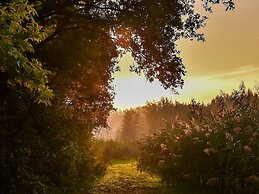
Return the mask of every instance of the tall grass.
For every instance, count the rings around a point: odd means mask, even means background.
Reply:
[[[210,189],[215,190],[219,193],[256,193],[259,189],[259,99],[257,94],[245,89],[244,83],[238,90],[229,95],[223,93],[215,98],[211,104],[207,106],[193,101],[190,105],[190,118],[187,122],[176,118],[174,122],[167,123],[159,132],[144,138],[141,142],[141,151],[138,163],[141,169],[147,171],[160,175],[167,184],[179,186],[180,185],[188,185],[197,186],[203,189]]]

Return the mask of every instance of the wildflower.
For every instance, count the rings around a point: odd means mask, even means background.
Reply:
[[[173,153],[172,156],[173,159],[177,159],[177,158],[181,157],[181,156]]]
[[[191,174],[184,174],[183,177],[185,180],[189,180],[191,178]]]
[[[216,150],[212,148],[207,148],[202,151],[208,155],[208,156],[214,153],[216,153]]]
[[[160,164],[164,164],[165,162],[165,160],[159,160],[158,164],[159,163]]]
[[[240,134],[240,133],[242,129],[239,127],[237,127],[233,130],[237,133],[235,134]]]
[[[187,136],[190,136],[192,132],[191,130],[184,130],[184,134]]]
[[[259,179],[256,175],[252,175],[248,177],[248,179],[247,177],[245,181],[249,183],[256,184],[258,184],[259,183]]]
[[[229,133],[225,133],[226,140],[227,140],[231,142],[233,142],[233,136]]]
[[[165,151],[166,149],[167,151],[167,148],[166,144],[161,143],[160,146],[161,150]]]

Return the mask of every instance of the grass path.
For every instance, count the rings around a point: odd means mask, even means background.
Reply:
[[[202,191],[199,189],[190,187],[186,187],[179,189],[175,189],[167,187],[161,185],[161,179],[157,176],[144,172],[140,173],[137,169],[136,161],[130,160],[123,161],[113,161],[108,167],[107,172],[103,178],[101,178],[92,191],[91,194],[210,194],[206,191]]]
[[[102,178],[93,190],[92,194],[159,194],[164,193],[161,184],[161,180],[159,177],[150,175],[150,174],[144,172],[142,173],[137,170],[137,166],[135,161],[131,161],[127,160],[128,161],[113,161],[111,165],[108,167],[106,175]]]

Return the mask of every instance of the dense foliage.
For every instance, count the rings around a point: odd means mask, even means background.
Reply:
[[[124,111],[124,115],[123,117],[121,129],[118,136],[119,136],[119,140],[123,142],[129,142],[136,141],[136,140],[139,136],[138,137],[139,129],[139,117],[138,112],[133,109],[128,110]]]
[[[28,57],[27,54],[34,52],[33,44],[41,42],[47,35],[42,26],[37,23],[34,18],[36,11],[26,0],[18,1],[20,0],[12,0],[9,4],[3,5],[0,4],[0,53],[0,62],[1,84],[5,84],[6,81],[9,87],[21,93],[26,91],[26,92],[30,93],[36,102],[42,102],[46,104],[50,104],[50,100],[53,94],[47,85],[48,81],[48,76],[50,72],[42,67],[42,64],[37,59]]]
[[[86,33],[84,38],[76,37],[86,41],[86,46],[93,44],[101,50],[97,52],[94,48],[90,49],[90,56],[98,55],[100,60],[104,56],[112,60],[114,55],[119,55],[127,51],[131,52],[136,62],[132,67],[132,70],[138,73],[143,73],[149,81],[158,79],[165,88],[169,88],[173,90],[177,87],[183,85],[183,80],[182,78],[185,74],[185,68],[178,51],[176,47],[176,41],[182,38],[189,38],[193,39],[204,40],[203,34],[199,34],[197,30],[204,26],[206,18],[201,15],[194,10],[196,0],[148,0],[117,0],[119,1],[107,0],[100,1],[92,0],[76,0],[72,1],[68,0],[59,0],[55,1],[47,0],[41,1],[40,5],[38,0],[30,0],[37,5],[38,17],[39,22],[45,27],[51,28],[52,32],[40,43],[35,45],[37,50],[43,46],[56,40],[63,39],[64,34],[73,33],[77,35],[78,30],[82,30]],[[211,11],[212,4],[217,4],[221,3],[225,5],[227,9],[234,9],[233,0],[202,0],[205,9]],[[104,61],[98,61],[109,70],[109,63],[104,63]],[[78,50],[76,49],[71,51],[69,56],[73,56]],[[65,57],[65,52],[62,56]],[[91,58],[85,57],[89,60]]]
[[[48,23],[43,27],[43,21],[38,18],[32,6],[25,1],[7,1],[7,4],[0,4],[2,24],[5,28],[1,29],[1,38],[7,37],[9,42],[1,42],[1,57],[0,116],[0,153],[0,182],[1,186],[0,193],[70,193],[82,191],[88,191],[95,179],[104,173],[104,164],[97,157],[92,145],[92,131],[106,125],[106,119],[112,107],[112,93],[109,79],[112,71],[108,64],[112,63],[110,57],[114,58],[115,56],[108,55],[101,58],[96,54],[100,49],[100,45],[106,41],[96,35],[92,35],[92,44],[88,43],[89,35],[82,28],[70,30],[50,42],[48,37],[53,33],[55,24]],[[41,103],[49,104],[52,96],[52,106],[45,107]],[[34,66],[34,58],[42,62]],[[45,35],[38,41],[37,36],[41,37],[41,29]],[[46,71],[41,65],[42,64],[52,72]],[[38,25],[34,20],[39,20],[42,26]],[[54,98],[49,87],[54,91]],[[13,52],[17,52],[17,57]]]
[[[259,99],[257,94],[250,91],[246,91],[244,85],[241,85],[239,90],[234,92],[230,95],[222,94],[214,99],[209,107],[210,111],[206,110],[206,106],[193,101],[190,107],[190,121],[184,121],[177,119],[173,122],[166,124],[160,132],[147,137],[143,140],[139,162],[140,167],[145,170],[157,173],[169,184],[186,183],[195,185],[199,185],[204,188],[209,187],[216,188],[218,192],[235,193],[255,193],[259,187],[259,125]]]
[[[101,158],[105,161],[110,162],[113,160],[128,160],[137,159],[139,151],[139,145],[134,141],[128,141],[124,142],[116,140],[98,140],[96,141],[95,142],[95,146]]]
[[[0,143],[0,193],[70,193],[88,190],[94,180],[105,171],[102,163],[96,156],[92,145],[92,132],[106,126],[106,120],[112,108],[112,101],[114,96],[112,82],[112,73],[116,71],[117,58],[129,50],[137,63],[131,68],[138,73],[144,73],[150,82],[158,78],[164,87],[174,90],[178,86],[182,86],[185,70],[176,47],[175,41],[181,38],[192,38],[203,39],[202,35],[197,33],[198,29],[204,25],[205,18],[194,11],[194,0],[164,0],[160,1],[150,0],[121,0],[117,1],[109,0],[100,1],[92,0],[55,0],[1,0],[0,5]],[[209,10],[210,4],[223,3],[229,9],[233,8],[232,0],[204,0],[204,7]]]
[[[94,180],[104,172],[104,167],[103,162],[98,159],[94,150],[91,144],[93,125],[87,124],[79,118],[68,108],[63,108],[55,102],[50,108],[29,103],[29,101],[21,98],[15,93],[5,89],[5,99],[0,109],[0,140],[1,144],[0,151],[1,152],[0,159],[0,175],[1,193],[63,193],[75,191],[88,190]]]
[[[184,120],[190,119],[188,117],[188,110],[189,112],[188,104],[180,103],[176,101],[175,102],[167,98],[161,98],[159,101],[155,102],[149,102],[142,108],[144,108],[144,112],[147,124],[147,133],[150,134],[155,132],[159,129],[164,125],[164,122],[168,122],[170,123],[174,121],[176,117],[180,117],[183,121]]]

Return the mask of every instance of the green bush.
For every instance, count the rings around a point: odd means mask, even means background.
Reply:
[[[65,113],[70,115],[71,112],[60,110],[59,106],[45,107],[41,105],[31,104],[27,104],[14,93],[6,92],[5,100],[0,106],[0,173],[0,193],[25,194],[32,193],[47,194],[54,193],[76,193],[89,190],[95,180],[105,172],[105,164],[97,157],[96,152],[93,146],[92,133],[92,128],[82,121],[76,118],[72,118],[64,116]]]
[[[236,193],[252,193],[259,189],[259,115],[258,96],[250,91],[246,91],[244,85],[241,85],[239,90],[233,92],[231,96],[224,94],[215,98],[212,104],[206,107],[202,104],[196,103],[194,100],[190,106],[190,119],[187,123],[176,119],[174,123],[167,123],[161,131],[146,138],[142,141],[141,148],[141,153],[139,159],[139,165],[142,170],[150,171],[158,174],[169,184],[176,184],[183,183],[201,186],[203,188],[211,188],[215,189],[219,192]]]
[[[101,140],[97,140],[96,143],[97,148],[99,151],[99,152],[104,159],[105,161],[118,160],[124,160],[133,159],[137,158],[139,149],[137,142],[123,142],[115,140],[105,140],[107,141]]]

